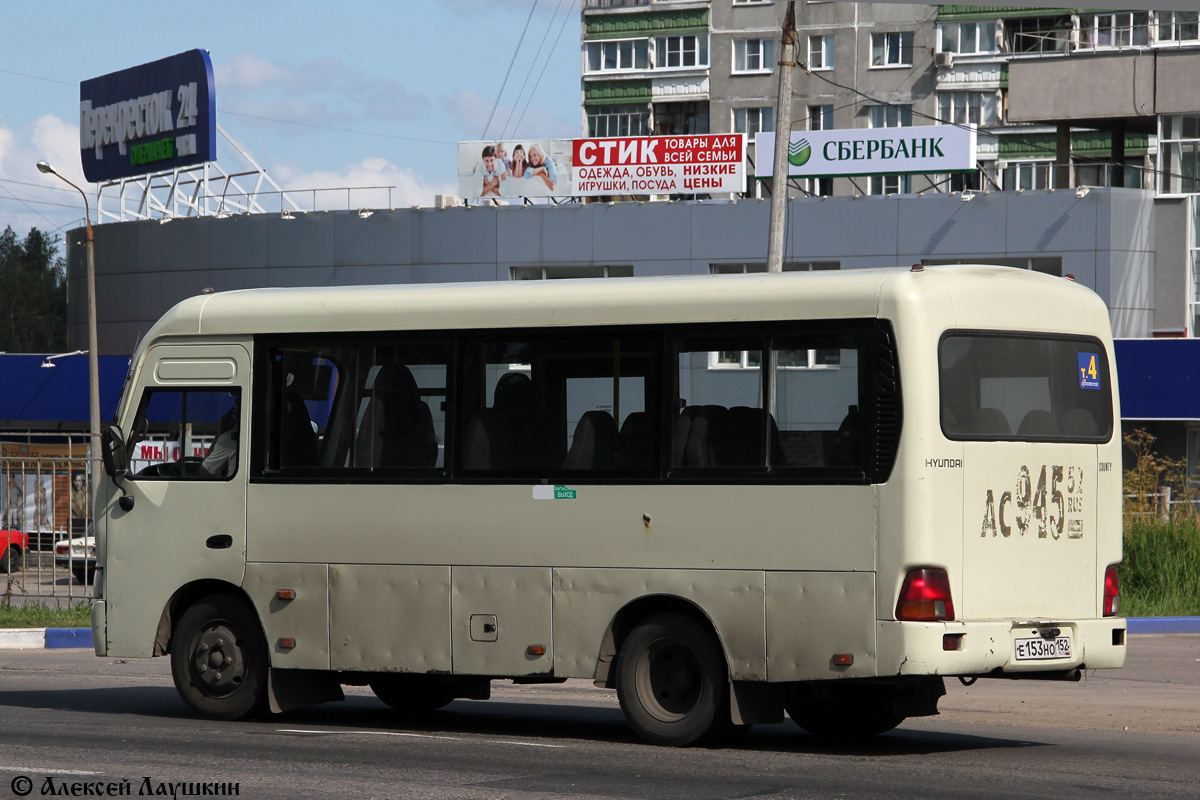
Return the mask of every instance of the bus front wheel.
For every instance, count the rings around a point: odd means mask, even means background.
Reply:
[[[710,631],[689,616],[669,611],[651,616],[631,631],[623,643],[618,656],[616,683],[619,702],[627,719],[639,736],[653,744],[679,746],[702,743],[721,736],[730,726],[727,670],[719,645]]]
[[[171,665],[175,685],[184,702],[199,715],[213,719],[239,720],[261,715],[267,708],[267,691],[268,659],[266,642],[255,614],[241,602],[228,596],[214,595],[194,603],[181,618],[171,641]]]

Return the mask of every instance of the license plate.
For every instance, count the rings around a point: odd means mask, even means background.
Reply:
[[[1037,638],[1023,638],[1015,640],[1015,656],[1017,661],[1034,660],[1067,659],[1072,657],[1071,640],[1069,636],[1060,636],[1053,639]]]

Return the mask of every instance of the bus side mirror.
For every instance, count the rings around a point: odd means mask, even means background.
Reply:
[[[128,455],[123,433],[119,426],[112,425],[104,428],[101,439],[101,453],[104,467],[106,474],[115,479],[124,479],[128,474]]]

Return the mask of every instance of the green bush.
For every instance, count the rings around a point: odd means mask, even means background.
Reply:
[[[1127,525],[1124,536],[1124,557],[1119,572],[1121,586],[1120,613],[1124,616],[1187,616],[1200,615],[1200,524],[1194,519],[1146,522],[1133,522]]]

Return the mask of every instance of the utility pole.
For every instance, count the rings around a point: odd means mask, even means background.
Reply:
[[[782,272],[784,238],[786,226],[787,187],[789,170],[788,151],[790,141],[793,73],[796,59],[796,34],[794,0],[789,0],[782,29],[781,53],[778,63],[780,78],[775,120],[775,139],[767,264],[767,272]]]

